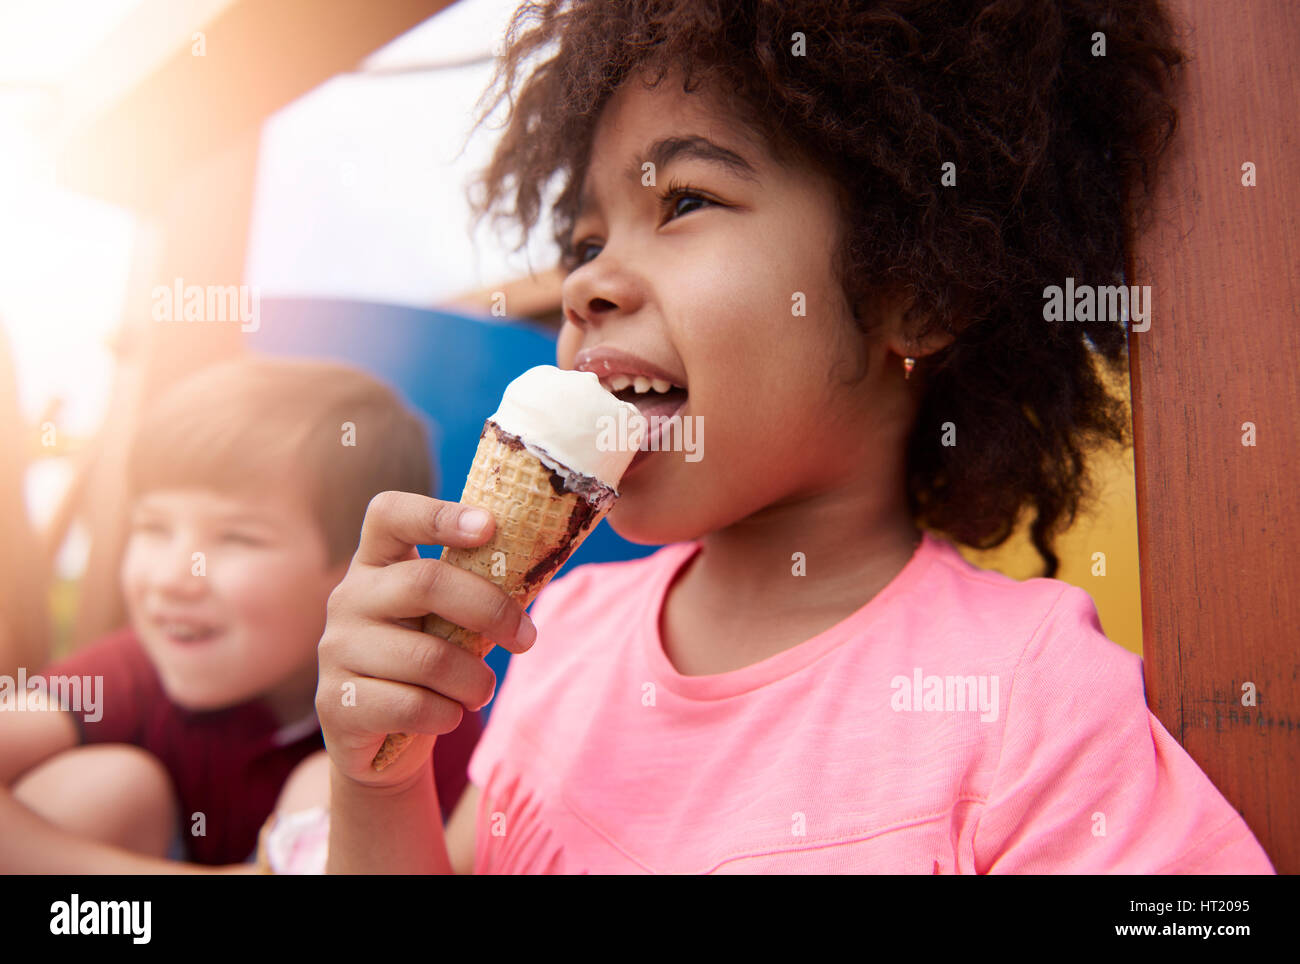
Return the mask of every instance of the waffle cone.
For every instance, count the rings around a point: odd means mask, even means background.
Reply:
[[[516,439],[488,420],[485,425],[460,501],[487,510],[495,520],[496,528],[489,542],[473,548],[444,547],[441,560],[478,574],[499,585],[522,606],[527,607],[614,505],[614,491],[606,489],[593,501],[564,487],[564,480]],[[492,649],[493,641],[431,613],[423,621],[423,632],[444,638],[481,659]],[[398,756],[412,738],[408,734],[389,734],[371,766],[381,771]]]

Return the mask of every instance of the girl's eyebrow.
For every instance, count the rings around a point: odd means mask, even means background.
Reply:
[[[683,137],[671,136],[659,139],[652,143],[644,153],[644,157],[654,163],[657,168],[668,166],[673,160],[689,158],[719,165],[735,176],[750,180],[758,180],[758,175],[752,165],[736,152],[720,146],[700,135],[688,135]],[[641,162],[633,161],[624,174],[631,180],[639,180],[642,175]]]
[[[681,159],[694,159],[719,166],[728,173],[747,180],[759,181],[757,171],[744,157],[699,135],[667,136],[654,141],[642,154],[643,159],[634,159],[624,171],[625,179],[638,184],[643,175],[642,166],[646,160],[653,162],[656,168],[664,168],[674,161]],[[593,194],[589,187],[582,194],[575,215],[575,219],[597,205]]]

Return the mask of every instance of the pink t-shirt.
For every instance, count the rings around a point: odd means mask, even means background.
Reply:
[[[477,821],[475,873],[1273,873],[1272,865],[1242,819],[1145,705],[1141,659],[1104,637],[1089,594],[1057,579],[1019,581],[972,566],[946,541],[927,533],[909,563],[881,592],[843,621],[791,649],[736,671],[696,677],[679,675],[663,652],[658,621],[668,584],[701,547],[698,542],[668,545],[643,560],[580,566],[548,586],[531,610],[540,634],[532,651],[512,658],[485,731],[469,763],[469,778],[482,792]]]

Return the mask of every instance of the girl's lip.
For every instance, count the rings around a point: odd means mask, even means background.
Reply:
[[[595,373],[602,381],[617,375],[640,376],[653,380],[665,381],[687,391],[686,379],[667,371],[634,354],[609,346],[598,346],[580,351],[575,357],[574,370]]]

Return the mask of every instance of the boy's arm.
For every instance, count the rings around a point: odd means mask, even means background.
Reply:
[[[0,828],[0,871],[7,873],[184,873],[184,865],[152,859],[80,838],[51,824],[14,798],[11,787],[28,771],[52,757],[79,744],[79,736],[75,720],[70,713],[60,710],[0,711]]]
[[[244,872],[236,869],[211,867],[149,857],[79,837],[53,825],[16,800],[7,787],[0,790],[0,872],[7,874],[187,874]]]
[[[76,722],[71,713],[61,710],[2,710],[0,714],[0,788],[9,789],[29,770],[59,753],[80,745],[80,734]]]
[[[234,873],[246,872],[243,867],[218,868],[152,858],[79,837],[50,823],[14,798],[11,788],[25,773],[59,753],[80,745],[79,730],[71,713],[61,710],[0,711],[0,829],[0,873],[63,873],[70,874],[109,873],[131,874]]]

